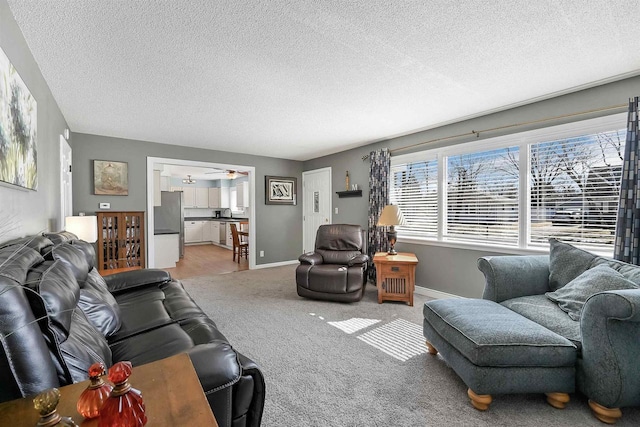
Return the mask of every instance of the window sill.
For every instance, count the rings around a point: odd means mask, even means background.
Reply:
[[[459,249],[477,251],[482,251],[510,255],[544,255],[549,254],[549,245],[539,246],[532,246],[527,248],[523,248],[504,246],[493,244],[483,244],[479,242],[469,242],[457,240],[450,240],[440,241],[432,239],[419,237],[399,235],[397,242],[402,243]],[[608,258],[612,258],[613,254],[610,252],[592,248],[576,246],[593,254]]]

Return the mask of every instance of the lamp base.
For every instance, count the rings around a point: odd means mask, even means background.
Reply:
[[[387,235],[389,243],[389,249],[387,253],[389,255],[397,255],[397,253],[394,248],[394,246],[397,240],[397,233],[395,230],[394,226],[392,225],[387,233]]]

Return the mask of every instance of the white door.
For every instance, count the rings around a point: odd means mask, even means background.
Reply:
[[[58,225],[58,230],[63,230],[65,225],[65,217],[73,215],[72,202],[72,150],[69,144],[61,134],[60,139],[60,163],[61,167],[60,172],[60,193],[61,206],[60,217]]]
[[[332,200],[331,189],[331,167],[304,172],[302,175],[303,189],[303,251],[308,252],[313,251],[317,231],[320,225],[331,223]]]

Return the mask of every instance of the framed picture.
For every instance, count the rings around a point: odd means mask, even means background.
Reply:
[[[297,178],[293,177],[265,176],[265,204],[286,205],[296,205],[297,195]]]
[[[27,189],[36,190],[38,182],[37,173],[37,103],[4,52],[0,48],[0,182],[10,184]]]
[[[128,196],[128,164],[125,162],[98,160],[93,160],[94,172],[94,194],[99,195],[103,195]]]

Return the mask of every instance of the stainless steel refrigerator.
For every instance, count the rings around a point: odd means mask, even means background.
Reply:
[[[161,191],[161,206],[154,207],[154,225],[155,231],[170,230],[179,232],[179,254],[180,258],[184,258],[184,213],[183,192],[179,191],[169,192]]]

